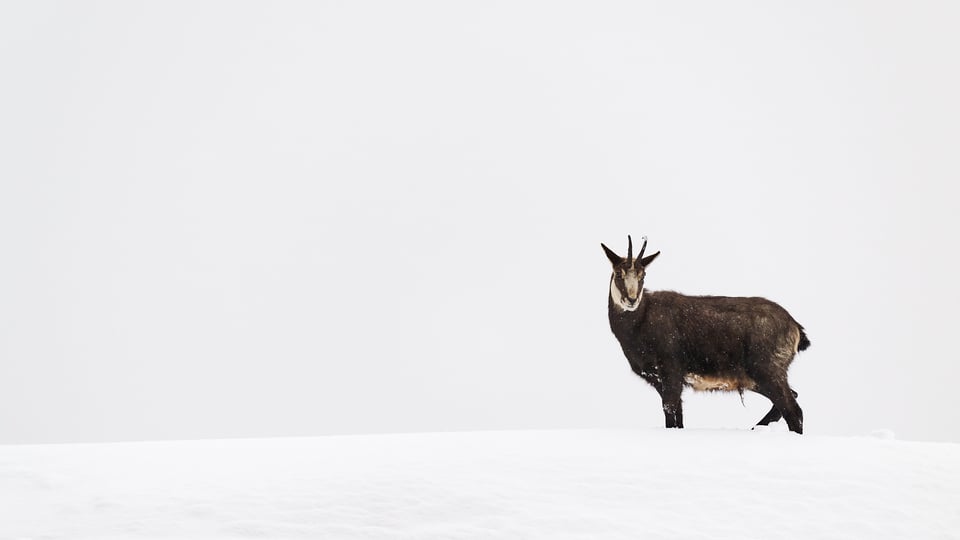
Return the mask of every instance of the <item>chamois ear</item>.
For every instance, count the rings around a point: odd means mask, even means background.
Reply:
[[[640,261],[640,266],[645,267],[651,263],[655,259],[659,256],[660,252],[659,250],[658,252],[643,258]]]
[[[617,266],[623,263],[624,259],[619,256],[601,242],[601,246],[612,265]]]

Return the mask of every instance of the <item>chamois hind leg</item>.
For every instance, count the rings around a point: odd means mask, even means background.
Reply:
[[[779,421],[782,417],[782,414],[776,406],[772,406],[769,412],[761,419],[757,423],[755,427],[760,426],[766,426],[771,423]]]
[[[792,393],[788,388],[783,397],[784,401],[784,405],[781,410],[790,430],[799,434],[803,434],[803,412]]]
[[[782,417],[782,414],[778,408],[774,405],[766,415],[761,420],[757,422],[756,426],[766,426],[771,423],[779,421]],[[772,400],[770,396],[760,391],[757,392]],[[791,389],[794,399],[799,395]]]
[[[802,410],[797,402],[793,391],[788,387],[785,381],[778,388],[772,389],[770,397],[774,405],[784,417],[790,430],[799,434],[803,433],[803,415]]]
[[[770,399],[772,403],[772,408],[757,425],[764,425],[764,421],[772,421],[781,417],[786,421],[790,430],[797,433],[802,433],[803,416],[802,411],[796,400],[797,394],[789,387],[787,372],[796,352],[796,337],[786,336],[780,345],[768,351],[757,351],[759,354],[753,358],[748,368],[748,374],[756,383],[755,391]]]

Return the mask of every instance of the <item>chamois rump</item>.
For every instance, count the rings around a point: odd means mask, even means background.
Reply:
[[[660,395],[667,428],[683,428],[681,394],[685,385],[699,391],[753,391],[768,398],[774,406],[756,425],[766,425],[784,418],[792,432],[802,433],[803,413],[796,400],[797,395],[788,384],[787,371],[797,352],[806,349],[810,344],[802,326],[781,306],[763,297],[689,296],[670,291],[644,291],[643,282],[647,267],[659,256],[660,252],[644,257],[647,242],[645,237],[638,257],[633,257],[632,239],[628,236],[627,258],[622,258],[606,246],[601,245],[613,267],[609,289],[608,306],[609,324],[633,371],[656,389]]]

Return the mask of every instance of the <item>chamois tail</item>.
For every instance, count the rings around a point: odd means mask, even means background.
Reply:
[[[811,343],[804,331],[803,327],[798,324],[799,329],[800,333],[800,336],[797,348],[799,352],[805,350],[811,345]]]

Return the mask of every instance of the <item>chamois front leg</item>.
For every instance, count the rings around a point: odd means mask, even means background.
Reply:
[[[681,394],[682,394],[682,382],[665,379],[662,384],[661,395],[666,428],[683,428],[683,420]]]

